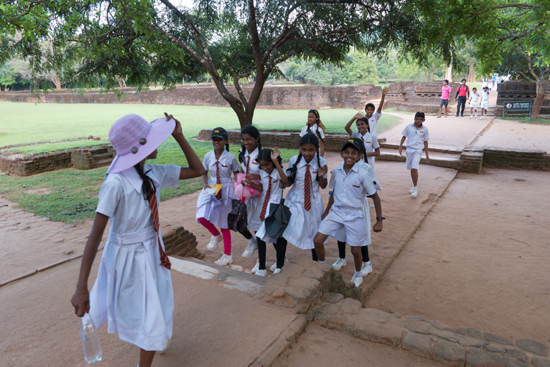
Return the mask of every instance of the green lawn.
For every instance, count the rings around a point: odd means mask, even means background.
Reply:
[[[93,136],[107,139],[110,126],[121,116],[131,113],[139,114],[149,121],[162,116],[163,112],[171,113],[182,122],[184,133],[189,138],[196,137],[201,129],[221,126],[227,129],[240,129],[236,115],[230,108],[216,107],[161,105],[105,104],[65,104],[0,102],[0,115],[2,119],[0,125],[0,148],[11,145],[55,141]],[[260,130],[290,130],[300,131],[307,120],[307,110],[278,110],[256,109],[254,123]],[[349,109],[320,110],[320,116],[329,133],[344,133],[344,126],[357,111]],[[34,154],[83,146],[97,145],[98,141],[88,140],[80,140],[75,142],[45,144],[11,148],[12,151]],[[383,114],[378,126],[379,133],[400,122],[398,118]]]
[[[189,139],[195,137],[201,129],[222,126],[228,129],[240,129],[238,121],[231,108],[162,105],[62,104],[45,104],[0,102],[0,148],[10,145],[56,141],[91,136],[108,139],[108,130],[116,119],[128,113],[136,113],[150,121],[161,116],[164,111],[171,113],[181,121],[184,132]],[[24,209],[37,215],[68,223],[82,221],[93,216],[97,201],[97,196],[105,175],[107,168],[88,171],[68,169],[21,178],[0,174],[0,195],[11,201],[16,202]],[[256,109],[254,125],[261,130],[301,130],[307,119],[307,110],[270,110]],[[27,154],[36,154],[44,152],[101,144],[106,142],[90,140],[41,144],[10,148],[10,150]],[[320,110],[321,118],[329,133],[344,133],[344,125],[355,114],[355,110]],[[170,138],[159,149],[159,156],[153,163],[188,165],[174,139]],[[162,200],[194,192],[202,187],[202,180],[198,178],[180,183],[178,188],[163,189],[161,196]],[[383,114],[378,126],[379,131],[383,131],[400,122],[399,118]],[[189,141],[201,159],[212,147],[210,142]],[[298,154],[296,150],[283,150],[283,157],[286,163],[292,155]],[[231,150],[236,156],[239,146],[231,146]]]
[[[499,119],[517,121],[521,123],[533,124],[544,125],[550,125],[550,119],[546,118],[538,118],[520,117],[516,117],[508,116],[506,117],[499,117]]]

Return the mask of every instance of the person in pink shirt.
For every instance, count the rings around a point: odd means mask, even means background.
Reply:
[[[444,80],[444,85],[442,89],[439,112],[438,118],[441,118],[442,107],[444,106],[445,108],[445,119],[447,116],[448,104],[450,93],[452,92],[452,88],[449,86],[449,82],[448,80]]]

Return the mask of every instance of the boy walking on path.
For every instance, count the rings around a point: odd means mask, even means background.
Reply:
[[[430,160],[428,150],[429,133],[428,128],[422,125],[425,120],[425,116],[424,112],[416,112],[414,119],[414,123],[407,126],[402,133],[403,136],[400,143],[399,150],[399,154],[402,155],[403,144],[407,138],[408,139],[406,149],[406,168],[411,171],[411,175],[413,186],[409,191],[411,198],[417,198],[418,171],[420,162],[422,155],[422,151],[424,150],[426,154],[426,161],[428,164]]]
[[[487,86],[485,86],[481,94],[481,115],[480,119],[485,119],[487,116],[489,100],[489,91]]]
[[[450,93],[452,92],[452,88],[449,86],[449,82],[448,80],[444,80],[444,85],[442,89],[439,112],[438,118],[441,118],[442,107],[444,106],[445,108],[445,119],[447,116],[448,104]]]
[[[461,117],[463,117],[463,113],[465,108],[466,100],[470,97],[469,88],[466,84],[466,79],[462,79],[462,85],[459,86],[457,92],[455,96],[455,100],[458,100],[456,116],[457,118],[459,115],[460,106],[462,106],[462,110],[460,112]]]
[[[471,111],[470,120],[471,118],[472,120],[474,111],[475,111],[475,117],[479,116],[478,115],[478,112],[477,107],[478,109],[479,96],[480,96],[477,92],[477,88],[473,87],[471,96],[469,100],[469,104],[471,105]]]

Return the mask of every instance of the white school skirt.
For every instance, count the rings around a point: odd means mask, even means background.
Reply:
[[[232,183],[231,178],[227,178],[220,180],[222,184],[222,196],[221,200],[218,200],[215,195],[204,194],[204,188],[197,200],[197,206],[196,219],[204,218],[216,226],[224,229],[228,228],[227,218],[232,209],[232,200],[237,200]],[[209,179],[209,184],[211,185],[216,184],[216,180]]]
[[[90,315],[98,328],[108,321],[108,333],[118,333],[120,339],[135,345],[147,351],[160,351],[165,348],[167,340],[172,337],[174,299],[170,271],[164,267],[160,265],[160,253],[158,248],[156,232],[153,226],[133,233],[119,234],[111,231],[103,252],[97,278],[90,294]]]
[[[247,225],[248,229],[257,232],[262,225],[262,221],[260,220],[260,216],[263,203],[260,203],[261,197],[256,198],[250,198],[246,200],[247,212],[247,221],[248,219]]]
[[[305,250],[314,248],[314,238],[317,233],[320,226],[322,215],[324,212],[324,207],[320,193],[316,193],[315,198],[312,199],[310,212],[305,210],[303,200],[296,200],[296,192],[290,191],[287,196],[285,203],[291,211],[291,220],[283,234],[283,236],[288,242],[301,249]]]

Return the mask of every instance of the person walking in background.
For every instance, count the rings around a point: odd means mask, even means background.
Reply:
[[[457,109],[456,116],[457,118],[459,115],[459,110],[460,112],[460,116],[463,117],[466,101],[470,96],[469,88],[466,84],[466,79],[462,79],[462,83],[463,84],[458,87],[457,92],[455,96],[455,101],[458,101],[457,105]],[[460,109],[461,105],[462,107],[461,111]]]
[[[481,115],[480,119],[485,119],[487,115],[488,110],[489,98],[489,94],[488,87],[484,87],[482,92],[481,95]]]
[[[471,97],[470,97],[469,101],[468,101],[471,106],[471,112],[470,119],[474,117],[473,114],[475,110],[475,117],[477,117],[478,113],[478,109],[477,111],[479,99],[480,95],[477,92],[477,88],[474,87],[472,91]]]
[[[402,133],[403,136],[399,146],[399,154],[402,155],[403,144],[407,139],[406,154],[406,168],[411,171],[411,175],[413,186],[409,191],[411,197],[416,199],[417,195],[418,173],[419,166],[423,150],[426,154],[426,163],[429,163],[428,143],[429,139],[429,132],[426,126],[422,125],[425,120],[425,112],[417,112],[414,117],[414,123],[407,126]]]
[[[452,87],[449,86],[449,82],[448,80],[444,80],[444,84],[442,88],[442,90],[440,102],[439,113],[438,118],[441,118],[442,108],[444,105],[445,109],[445,118],[447,117],[448,107],[448,103],[450,94],[452,91]]]

